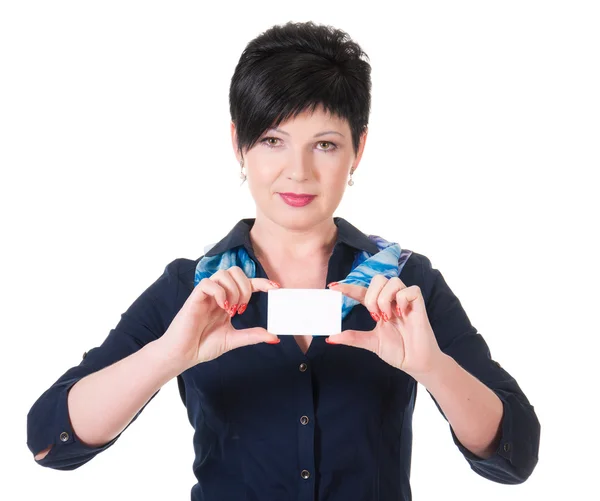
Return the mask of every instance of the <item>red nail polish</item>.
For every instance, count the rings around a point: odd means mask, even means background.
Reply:
[[[382,316],[384,321],[387,322],[389,319],[386,313],[384,312],[382,312]]]
[[[229,310],[229,304],[227,300],[225,300],[224,304],[224,308],[225,310]]]
[[[338,282],[331,282],[331,283],[326,286],[329,287],[330,287],[338,285]]]
[[[273,285],[277,287],[281,287],[280,284],[279,284],[276,282],[269,280],[269,282]]]
[[[238,315],[241,315],[246,309],[247,305],[248,304],[245,303],[241,304],[237,311]]]
[[[377,322],[379,321],[379,315],[377,313],[371,312],[370,313],[373,319]]]
[[[268,344],[279,344],[281,340],[279,339],[272,341],[264,341]]]

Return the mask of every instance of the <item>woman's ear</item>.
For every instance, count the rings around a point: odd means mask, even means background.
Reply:
[[[355,172],[358,167],[359,164],[365,147],[368,131],[368,129],[366,126],[364,130],[361,134],[359,141],[358,149],[355,161],[353,163],[353,172]]]
[[[239,154],[237,142],[237,133],[235,125],[233,121],[231,121],[230,126],[231,137],[232,145],[238,164],[241,162],[241,157]]]

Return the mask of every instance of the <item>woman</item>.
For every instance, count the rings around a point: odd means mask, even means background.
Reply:
[[[132,304],[101,346],[90,350],[79,365],[71,368],[36,401],[28,415],[28,446],[40,465],[63,470],[76,469],[113,444],[167,381],[175,376],[193,428],[196,457],[193,467],[198,482],[192,489],[192,500],[373,500],[410,499],[411,423],[418,381],[426,387],[450,425],[453,440],[475,472],[500,483],[525,482],[537,463],[540,427],[535,412],[515,380],[495,362],[458,300],[428,258],[377,236],[364,234],[347,221],[333,215],[364,151],[370,107],[370,69],[359,46],[342,31],[309,23],[290,23],[270,28],[247,45],[236,68],[230,87],[231,134],[233,147],[257,207],[256,217],[243,219],[198,260],[177,259],[167,265],[163,274]],[[277,287],[338,290],[344,295],[342,332],[332,336],[276,336],[266,331],[267,291]]]

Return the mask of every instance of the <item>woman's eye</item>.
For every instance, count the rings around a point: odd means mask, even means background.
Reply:
[[[334,150],[336,146],[335,147],[334,143],[327,141],[322,141],[317,144],[323,145],[327,145],[328,146],[321,151],[330,151]]]
[[[276,144],[270,143],[269,142],[270,140],[277,141],[280,139],[272,137],[267,137],[262,140],[263,143],[266,143],[267,146],[272,147],[276,146]]]

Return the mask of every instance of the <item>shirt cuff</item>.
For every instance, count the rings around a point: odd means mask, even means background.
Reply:
[[[493,455],[485,459],[478,457],[461,444],[451,426],[450,430],[454,442],[474,471],[484,477],[496,482],[506,484],[516,484],[524,482],[531,474],[538,461],[539,423],[531,405],[523,403],[512,393],[503,390],[491,389],[500,399],[503,405],[503,415],[501,425],[501,435],[499,445]]]
[[[60,386],[51,388],[47,393],[30,412],[28,416],[28,447],[35,456],[52,445],[50,450],[45,457],[36,461],[39,465],[59,470],[72,470],[81,466],[90,460],[100,452],[112,446],[120,436],[120,434],[106,444],[96,447],[89,446],[81,442],[74,432],[69,416],[67,399],[69,391],[81,378],[66,380]]]

